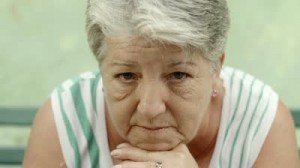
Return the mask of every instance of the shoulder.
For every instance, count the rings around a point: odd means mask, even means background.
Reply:
[[[41,108],[37,114],[34,121],[30,138],[24,161],[24,167],[61,167],[64,165],[68,165],[68,167],[74,167],[74,165],[85,165],[88,159],[83,160],[81,164],[79,157],[84,154],[88,143],[92,142],[90,146],[97,150],[99,149],[94,138],[97,133],[98,136],[98,130],[90,127],[91,123],[99,124],[97,114],[95,111],[97,105],[102,103],[96,103],[97,94],[102,92],[97,89],[101,89],[100,72],[86,72],[88,73],[83,73],[75,77],[64,81],[52,92],[51,96]],[[93,141],[88,141],[81,137],[88,137]]]
[[[223,80],[225,91],[225,96],[223,100],[222,121],[222,127],[221,131],[224,135],[222,140],[224,144],[229,144],[222,147],[221,157],[225,158],[229,157],[229,164],[234,164],[238,167],[242,167],[253,164],[257,158],[275,117],[278,104],[278,95],[271,87],[253,76],[240,70],[229,67],[224,67],[221,72],[221,77]],[[240,158],[239,163],[237,160],[234,162],[234,156]],[[228,153],[224,151],[229,151]]]
[[[275,118],[273,122],[270,130],[267,136],[254,167],[259,168],[268,167],[272,167],[277,168],[286,167],[295,168],[300,166],[299,157],[297,149],[297,145],[295,133],[295,129],[293,121],[290,113],[284,104],[280,101],[279,101],[277,109]]]
[[[270,122],[274,117],[276,112],[278,101],[278,95],[272,88],[272,87],[255,77],[248,73],[246,73],[240,70],[229,67],[223,67],[221,74],[221,78],[223,79],[226,97],[223,102],[228,104],[229,108],[230,109],[226,111],[234,112],[235,111],[237,115],[245,115],[245,111],[246,113],[255,115],[255,118],[259,118],[264,117],[269,118]]]
[[[85,72],[78,75],[68,79],[62,82],[56,89],[56,90],[61,91],[66,91],[75,88],[79,87],[80,88],[84,88],[87,84],[94,85],[92,84],[97,84],[101,78],[101,76],[99,72]]]
[[[102,89],[102,85],[100,73],[98,72],[85,72],[67,80],[66,80],[56,87],[53,91],[51,95],[51,99],[53,111],[56,119],[56,115],[65,112],[63,111],[71,112],[78,108],[83,109],[82,107],[88,108],[90,107],[94,108],[91,110],[95,111],[96,109],[96,101],[97,95],[98,97],[101,93],[100,89]]]
[[[52,112],[51,102],[49,98],[44,105],[40,109],[37,113],[34,120],[31,132],[26,151],[24,158],[23,165],[24,168],[53,167],[66,167],[59,141],[58,136],[56,129]]]
[[[256,167],[295,167],[299,166],[297,147],[295,135],[295,130],[292,118],[290,113],[284,104],[279,99],[278,95],[271,87],[260,80],[245,72],[229,67],[225,67],[222,72],[222,76],[224,81],[226,90],[230,97],[228,102],[232,116],[236,116],[236,118],[242,118],[243,122],[243,125],[247,125],[249,130],[253,132],[253,134],[249,133],[246,137],[250,138],[252,142],[249,147],[250,154],[249,157],[249,162],[251,166],[253,162]],[[238,125],[238,128],[243,129],[244,126]]]
[[[90,72],[87,72],[65,81],[54,90],[51,95],[51,102],[54,119],[59,140],[66,163],[69,167],[75,167],[79,165],[87,165],[83,167],[93,167],[100,163],[97,161],[100,151],[99,145],[103,144],[101,137],[106,137],[104,123],[105,123],[103,98],[102,87],[102,83],[99,72],[94,73]]]

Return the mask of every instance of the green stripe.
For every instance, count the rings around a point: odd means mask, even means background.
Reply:
[[[246,138],[244,139],[248,139],[249,134],[251,126],[254,120],[254,117],[257,112],[258,106],[261,100],[263,93],[263,92],[265,85],[262,85],[260,91],[260,93],[258,101],[257,101],[254,109],[249,123],[247,129]],[[242,153],[240,159],[240,163],[239,167],[242,167],[242,163],[244,162],[244,155],[246,151],[245,152],[245,147],[246,141],[244,141],[243,144],[242,151],[241,149]]]
[[[250,90],[250,92],[247,99],[247,103],[244,112],[243,110],[243,115],[241,120],[240,121],[239,126],[234,138],[233,145],[231,148],[230,154],[229,167],[232,167],[233,155],[234,152],[236,147],[237,140],[240,135],[241,128],[245,118],[248,112],[249,108],[249,106],[252,94],[254,82],[255,82],[255,79],[253,79],[251,83]]]
[[[90,156],[91,166],[94,168],[98,168],[99,166],[99,150],[98,145],[97,143],[87,116],[87,112],[85,108],[84,104],[80,90],[80,78],[79,80],[78,78],[74,80],[74,85],[70,88],[72,93],[72,96],[74,101],[76,113],[80,122],[83,132],[88,144],[88,152]]]
[[[252,139],[252,143],[254,139],[255,138],[262,123],[262,121],[266,113],[269,106],[270,101],[270,97],[269,96],[267,104],[263,111],[263,113],[259,121],[259,123],[256,128],[254,135]]]
[[[230,82],[230,92],[232,92],[233,82],[236,71],[236,69],[233,69],[233,72],[231,73]],[[222,162],[221,157],[222,153],[225,140],[224,139],[222,146],[221,145],[221,150],[219,160],[219,167],[221,167],[222,168],[221,160]],[[227,67],[225,70],[226,72]]]
[[[96,78],[91,82],[91,88],[92,102],[93,108],[96,114],[97,114],[97,105],[96,107],[97,101],[96,103],[97,99],[97,87],[99,82],[100,76],[99,72],[95,72],[97,73],[94,73]]]
[[[226,129],[225,134],[224,140],[222,145],[221,150],[219,161],[219,166],[222,167],[221,161],[223,160],[221,160],[223,153],[223,147],[226,140],[228,136],[229,132],[230,129],[236,116],[236,114],[238,110],[238,108],[240,104],[241,96],[243,85],[243,81],[246,75],[244,72],[242,79],[240,80],[239,95],[238,93],[237,103],[235,107],[233,116],[232,116],[230,121]],[[232,93],[233,79],[232,77],[231,79],[231,91]],[[234,73],[232,76],[233,77]]]
[[[78,146],[78,143],[75,134],[72,129],[70,121],[69,121],[64,108],[63,105],[62,97],[62,93],[63,91],[62,86],[59,86],[57,89],[58,94],[59,102],[60,107],[64,122],[64,123],[66,127],[68,138],[73,149],[73,151],[75,162],[75,166],[76,168],[80,168],[81,166],[81,158]]]

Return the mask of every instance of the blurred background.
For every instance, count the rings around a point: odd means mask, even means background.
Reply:
[[[40,106],[59,83],[84,71],[97,71],[97,64],[88,46],[85,31],[85,15],[86,1],[80,0],[1,0],[0,5],[0,106]],[[231,16],[231,28],[228,41],[225,64],[239,68],[254,75],[272,86],[279,94],[281,98],[289,108],[300,108],[300,72],[299,68],[300,62],[300,12],[298,8],[300,4],[300,0],[228,0]],[[0,128],[0,145],[26,145],[30,128]],[[298,140],[300,145],[300,132],[298,131]]]

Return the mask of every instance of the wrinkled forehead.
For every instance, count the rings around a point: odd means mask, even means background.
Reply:
[[[142,38],[107,38],[106,41],[106,46],[107,52],[111,54],[111,52],[120,51],[124,51],[128,50],[132,52],[137,51],[135,52],[148,51],[157,51],[162,53],[163,54],[172,53],[176,55],[181,54],[181,55],[186,58],[184,59],[193,57],[195,55],[200,56],[198,55],[202,55],[200,50],[194,48],[184,47],[166,42],[158,41],[148,41]]]
[[[186,55],[180,47],[172,44],[161,43],[157,42],[157,43],[152,42],[150,43],[144,40],[140,39],[129,40],[123,39],[108,39],[106,44],[107,48],[106,55],[102,63],[101,67],[112,68],[112,65],[124,65],[131,66],[156,67],[160,66],[167,67],[173,67],[177,66],[182,65],[182,66],[193,65],[193,69],[200,66],[206,68],[209,63],[205,58],[196,54]]]
[[[124,49],[130,48],[143,49],[158,49],[162,51],[177,52],[182,52],[182,48],[173,44],[166,43],[157,41],[148,41],[144,39],[140,38],[108,38],[106,41],[108,49],[113,49],[117,48]]]
[[[191,60],[193,56],[189,55],[192,53],[187,54],[182,48],[176,45],[167,43],[164,43],[156,41],[147,41],[141,38],[120,39],[114,39],[110,38],[112,39],[107,39],[106,44],[107,48],[106,53],[106,57],[122,58],[130,58],[134,59],[143,57],[143,59],[147,59],[147,57],[160,57],[165,60],[186,60]]]

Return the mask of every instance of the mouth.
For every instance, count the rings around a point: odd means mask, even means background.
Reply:
[[[147,126],[135,125],[137,126],[133,126],[134,131],[135,130],[139,130],[137,131],[142,132],[146,134],[147,134],[147,136],[155,135],[156,136],[160,135],[164,135],[174,129],[172,126]]]
[[[135,125],[131,127],[129,134],[129,141],[133,144],[143,149],[150,150],[157,150],[159,151],[164,150],[168,150],[172,148],[178,144],[183,138],[178,132],[175,126],[157,126]]]
[[[153,127],[145,126],[137,126],[147,130],[153,131],[157,131],[158,130],[170,128],[170,126],[153,126],[155,127],[151,126]]]

